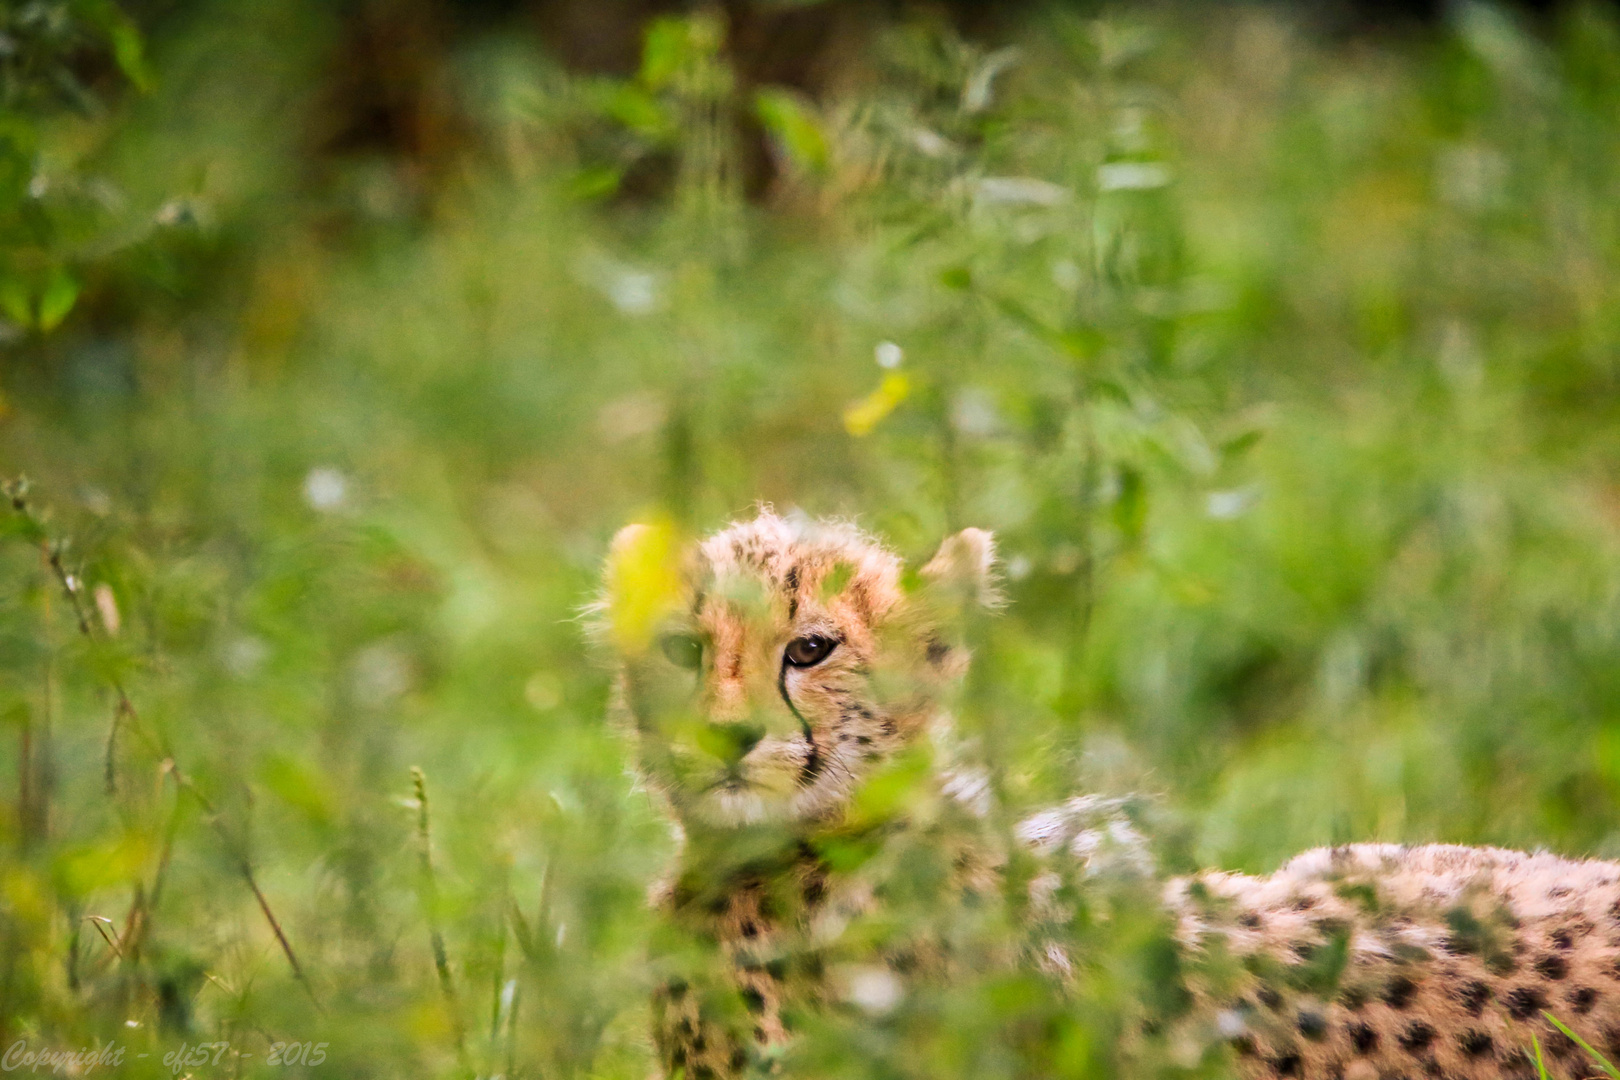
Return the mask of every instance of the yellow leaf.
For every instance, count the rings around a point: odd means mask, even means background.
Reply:
[[[886,374],[878,387],[871,393],[849,405],[843,413],[843,420],[847,431],[853,436],[860,437],[868,434],[901,403],[906,399],[910,391],[909,381],[903,373]]]
[[[659,619],[678,605],[681,587],[677,564],[676,532],[670,523],[662,521],[654,524],[628,526],[616,536],[609,557],[606,577],[608,592],[608,610],[613,640],[621,651],[638,653],[648,645]]]
[[[57,854],[54,867],[59,885],[74,896],[85,896],[100,889],[120,886],[139,878],[151,853],[148,839],[132,831],[107,842],[68,848]]]

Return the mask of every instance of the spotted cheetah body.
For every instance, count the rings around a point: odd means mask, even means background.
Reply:
[[[1285,1077],[1385,1080],[1428,1077],[1474,1080],[1538,1076],[1531,1049],[1540,1044],[1549,1076],[1572,1078],[1600,1075],[1600,1066],[1548,1017],[1555,1017],[1598,1052],[1614,1057],[1620,1049],[1620,864],[1487,848],[1360,844],[1306,852],[1265,878],[1215,872],[1172,883],[1165,899],[1178,918],[1180,938],[1195,959],[1202,950],[1223,949],[1242,959],[1250,974],[1241,987],[1223,997],[1204,992],[1200,1021],[1237,1051],[1240,1073],[1264,1080]],[[1343,955],[1336,973],[1324,972],[1322,960]]]
[[[643,635],[616,635],[622,659],[615,708],[634,730],[649,788],[669,806],[682,849],[654,900],[665,915],[657,946],[663,977],[654,1002],[654,1039],[664,1073],[699,1080],[766,1071],[791,1040],[793,1015],[833,1007],[882,1012],[916,980],[949,978],[951,955],[923,933],[862,961],[838,947],[843,928],[881,906],[881,858],[855,871],[835,867],[828,851],[909,843],[934,847],[951,868],[950,889],[960,897],[994,893],[1009,853],[987,824],[984,785],[969,773],[939,771],[900,818],[862,816],[861,785],[920,744],[945,721],[942,700],[967,661],[958,634],[963,608],[995,603],[990,536],[972,529],[948,540],[907,589],[902,563],[873,539],[846,525],[788,520],[767,512],[706,539],[675,568],[679,583]],[[1264,878],[1210,871],[1163,887],[1166,920],[1174,924],[1192,1008],[1174,1020],[1170,1036],[1194,1059],[1224,1044],[1249,1080],[1530,1080],[1532,1037],[1544,1050],[1548,1075],[1575,1080],[1598,1073],[1596,1064],[1546,1017],[1550,1013],[1596,1049],[1620,1057],[1620,864],[1482,848],[1361,844],[1307,852]],[[1138,876],[1152,871],[1140,837],[1112,803],[1091,796],[1027,819],[1015,831],[1016,841],[1055,866],[1104,866]],[[634,526],[615,539],[603,609],[614,614],[658,547]],[[1056,945],[1003,957],[1065,977],[1068,961]],[[1058,881],[1056,870],[1035,878],[1033,910]]]

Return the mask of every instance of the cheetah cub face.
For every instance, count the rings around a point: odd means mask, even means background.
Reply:
[[[629,608],[655,591],[646,582],[660,578],[658,540],[650,528],[630,525],[616,537],[608,565],[606,607],[620,662],[616,707],[635,727],[643,771],[687,826],[722,828],[835,819],[863,778],[922,733],[939,710],[941,693],[966,664],[958,641],[962,605],[989,602],[993,552],[990,534],[971,528],[950,538],[910,582],[900,558],[850,525],[787,520],[766,510],[753,520],[732,525],[680,556],[666,557],[664,599],[651,610]],[[625,631],[631,618],[642,632]]]

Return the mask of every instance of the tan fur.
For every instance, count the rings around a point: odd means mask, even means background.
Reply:
[[[924,938],[894,946],[877,964],[823,964],[844,925],[874,905],[870,878],[831,870],[818,853],[827,837],[894,842],[898,826],[947,857],[962,895],[993,890],[1004,859],[983,826],[985,784],[970,774],[940,772],[931,782],[945,809],[914,821],[869,821],[852,809],[863,780],[912,748],[939,718],[941,693],[962,670],[967,656],[954,640],[963,606],[995,604],[990,535],[971,529],[947,539],[908,594],[900,559],[851,525],[786,520],[767,511],[704,540],[683,568],[683,596],[647,646],[624,650],[616,701],[635,727],[647,781],[669,801],[684,848],[657,901],[668,917],[654,955],[664,974],[655,1001],[655,1037],[664,1071],[694,1079],[737,1076],[767,1063],[788,1042],[790,1009],[846,1004],[879,1011],[894,979],[947,978],[949,957]],[[1478,1080],[1535,1075],[1524,1053],[1533,1032],[1547,1049],[1550,1074],[1574,1080],[1598,1070],[1541,1015],[1546,1008],[1605,1053],[1620,1055],[1620,865],[1487,849],[1356,845],[1306,853],[1263,879],[1215,872],[1170,883],[1164,900],[1179,929],[1186,978],[1197,1005],[1172,1036],[1193,1047],[1229,1044],[1242,1075],[1258,1080]],[[1077,859],[1086,872],[1153,873],[1144,843],[1110,800],[1082,797],[1022,822],[1015,836],[1039,856]],[[788,643],[807,634],[837,640],[826,660],[803,669],[784,663]],[[669,635],[699,643],[701,662],[689,671],[660,652]],[[1034,961],[1059,978],[1068,975],[1068,958],[1054,945]],[[1036,914],[1060,881],[1047,872],[1031,886]],[[727,960],[719,980],[702,956],[716,948]]]
[[[1181,937],[1194,954],[1220,948],[1250,959],[1244,987],[1206,998],[1203,1022],[1237,1049],[1243,1076],[1368,1079],[1431,1076],[1469,1080],[1537,1075],[1528,1055],[1534,1034],[1544,1049],[1549,1075],[1571,1079],[1599,1075],[1599,1066],[1543,1016],[1549,1011],[1599,1051],[1615,1057],[1620,1042],[1620,865],[1487,848],[1362,844],[1307,852],[1264,879],[1216,872],[1172,884],[1167,900],[1180,914]],[[1341,939],[1349,950],[1341,975],[1329,985],[1312,985],[1309,976]]]
[[[939,691],[961,672],[965,660],[942,613],[961,603],[993,603],[989,572],[994,553],[987,533],[971,529],[950,539],[919,573],[920,588],[906,594],[901,559],[849,524],[788,520],[768,511],[702,541],[683,568],[684,594],[644,648],[622,654],[617,700],[635,728],[647,781],[668,802],[680,827],[684,850],[672,878],[658,889],[657,901],[669,917],[664,982],[655,999],[655,1035],[665,1071],[693,1078],[736,1075],[788,1041],[782,1006],[823,1004],[843,984],[857,999],[875,985],[873,972],[822,970],[817,947],[872,904],[868,883],[856,875],[834,875],[821,863],[814,840],[890,827],[890,823],[849,823],[845,811],[864,778],[918,740],[937,716]],[[783,661],[787,643],[811,634],[837,641],[826,660],[798,669]],[[726,986],[707,985],[701,962],[683,970],[680,958],[717,946],[730,970]],[[701,643],[701,663],[688,673],[662,653],[660,643],[672,637]],[[919,943],[905,958],[914,977],[927,972],[929,948]],[[983,869],[964,874],[963,887],[995,881]],[[959,863],[964,869],[985,861],[965,852]],[[615,546],[629,545],[639,534],[626,531]],[[727,754],[745,744],[748,750],[734,761]]]

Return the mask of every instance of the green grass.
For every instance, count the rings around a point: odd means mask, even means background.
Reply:
[[[668,829],[629,773],[629,747],[605,719],[611,661],[582,631],[608,538],[633,519],[697,536],[762,501],[858,519],[915,561],[966,524],[998,533],[1010,604],[982,628],[958,726],[1014,812],[1085,790],[1151,794],[1166,865],[1269,869],[1303,847],[1347,840],[1454,841],[1620,856],[1620,473],[1620,168],[1620,33],[1609,7],[1576,6],[1531,28],[1497,7],[1465,5],[1431,34],[1333,42],[1271,7],[1053,9],[992,44],[964,41],[928,20],[887,25],[822,102],[734,83],[712,20],[658,23],[640,73],[614,81],[565,74],[527,34],[439,44],[433,85],[455,137],[414,150],[330,148],[321,77],[341,62],[332,12],[312,0],[195,3],[90,89],[100,111],[20,96],[0,166],[0,474],[29,476],[28,508],[0,523],[0,1041],[67,1051],[117,1041],[129,1076],[168,1075],[180,1044],[230,1043],[229,1070],[268,1076],[273,1045],[327,1043],[314,1075],[646,1076],[647,887],[670,854]],[[1137,1003],[1174,1010],[1162,926],[1126,887],[1083,897],[1069,934],[1083,963],[1073,995],[996,968],[914,1000],[884,1022],[811,1017],[801,1073],[824,1076],[1107,1076]],[[777,141],[782,179],[760,202],[739,196],[729,114],[757,117]],[[938,912],[914,889],[902,909],[989,956],[1019,939],[1007,912]],[[1217,1075],[1225,1060],[1166,1048],[1138,1070]],[[111,22],[85,48],[117,49]]]
[[[1612,1078],[1620,1078],[1620,1072],[1606,1057],[1590,1046],[1587,1042],[1551,1013],[1544,1011],[1543,1015],[1557,1030],[1570,1039],[1586,1053],[1589,1058],[1603,1070],[1604,1074]],[[1539,1045],[1532,1036],[1538,1073],[1545,1078],[1546,1072]]]

